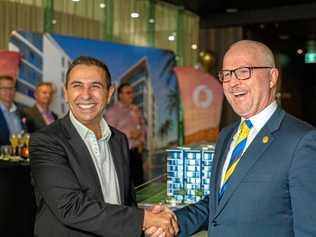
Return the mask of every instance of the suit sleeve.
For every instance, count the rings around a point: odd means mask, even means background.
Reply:
[[[31,136],[30,147],[31,172],[35,189],[42,198],[44,203],[58,220],[64,225],[71,228],[90,233],[93,235],[102,236],[124,237],[127,236],[141,236],[144,212],[139,208],[120,205],[114,205],[106,203],[94,197],[94,196],[88,188],[84,189],[81,186],[68,162],[66,150],[63,147],[62,140],[53,135],[49,135],[42,132],[40,133],[35,133]]]
[[[128,177],[129,182],[127,183],[129,184],[127,188],[127,197],[126,199],[127,205],[132,206],[137,206],[136,196],[135,189],[133,182],[132,173],[131,175],[130,168],[130,161],[131,163],[130,154],[128,148],[128,141],[126,135],[120,132],[122,139],[122,149],[121,151],[124,158],[126,158],[124,162],[126,163],[129,168]],[[113,131],[113,128],[112,129]]]
[[[315,200],[316,196],[316,184],[315,186],[316,178],[316,130],[313,130],[302,137],[297,146],[293,155],[292,162],[289,173],[289,185],[291,200],[293,211],[293,220],[295,237],[309,237],[316,236],[316,204]]]
[[[184,207],[175,211],[180,229],[179,237],[183,237],[190,236],[195,233],[201,230],[206,229],[207,229],[209,216],[209,195],[202,200],[200,201],[195,204]]]

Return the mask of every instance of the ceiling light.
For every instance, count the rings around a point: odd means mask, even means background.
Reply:
[[[100,3],[99,7],[100,5],[100,8],[105,8],[106,6],[106,4],[104,3]]]
[[[58,22],[56,21],[58,20],[54,19],[50,22],[54,25]]]
[[[297,49],[297,54],[301,55],[302,53],[303,55],[303,50],[301,49]]]
[[[155,20],[152,18],[150,18],[149,21],[149,23],[155,23]]]
[[[175,35],[169,35],[168,38],[169,41],[174,41],[175,39]]]
[[[133,18],[137,18],[141,15],[140,14],[136,12],[132,12],[134,13],[131,13],[131,17]]]
[[[204,60],[206,61],[210,61],[211,60],[211,56],[207,54],[206,56],[205,54]]]
[[[197,44],[192,44],[191,48],[194,50],[198,49],[197,48]]]
[[[71,0],[74,2],[79,2],[81,0]]]

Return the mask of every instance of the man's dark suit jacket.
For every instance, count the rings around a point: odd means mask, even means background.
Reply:
[[[26,121],[26,122],[28,129],[29,132],[32,133],[46,126],[45,122],[41,113],[38,109],[36,105],[33,106],[25,109]],[[53,111],[52,114],[55,120],[58,118],[58,117]]]
[[[144,213],[143,209],[138,209],[136,205],[134,189],[131,181],[127,137],[114,128],[110,128],[112,133],[109,144],[119,182],[121,199],[123,205],[113,205],[104,202],[101,187],[96,169],[92,159],[86,146],[70,120],[69,115],[65,117],[54,122],[54,123],[31,135],[30,146],[31,173],[34,187],[37,205],[37,211],[34,237],[86,237],[91,236],[122,237],[134,237],[141,236]]]
[[[211,180],[211,192],[209,196],[195,204],[176,211],[180,228],[180,237],[189,236],[196,231],[208,228],[208,237],[316,237],[316,184],[316,129],[286,113],[279,107],[257,135],[244,153],[236,169],[228,181],[227,189],[218,203],[218,196],[222,170],[233,136],[238,129],[239,122],[223,129],[216,145]]]
[[[0,110],[0,145],[6,145],[10,144],[9,138],[10,134],[8,125],[3,113],[1,109]],[[28,132],[28,129],[25,123],[24,124],[25,116],[25,115],[22,109],[18,107],[17,108],[16,113],[19,118],[20,118],[21,122],[22,129],[27,132]]]

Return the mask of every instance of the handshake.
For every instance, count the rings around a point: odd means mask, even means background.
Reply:
[[[152,207],[145,209],[143,228],[144,231],[146,236],[155,237],[172,237],[177,235],[179,231],[179,227],[178,227],[176,215],[168,208],[164,206],[160,205],[156,205]]]

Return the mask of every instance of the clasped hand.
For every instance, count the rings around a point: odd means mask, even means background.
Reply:
[[[179,231],[179,227],[178,227],[176,215],[168,208],[164,206],[160,205],[156,205],[151,208],[145,209],[145,212],[143,229],[145,232],[146,236],[155,237],[172,237],[177,235]]]

